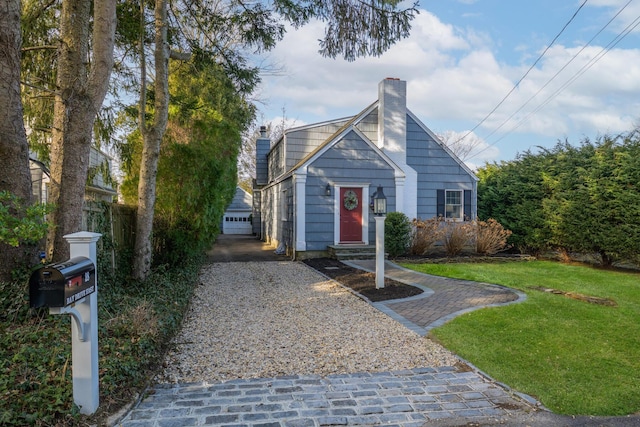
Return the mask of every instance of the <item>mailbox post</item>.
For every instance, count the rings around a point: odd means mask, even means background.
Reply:
[[[72,369],[74,402],[80,407],[80,412],[84,414],[94,414],[99,406],[98,340],[98,321],[97,290],[98,282],[96,273],[96,291],[92,293],[81,302],[76,304],[76,308],[84,322],[87,339],[83,341],[79,335],[81,331],[77,322],[72,322]],[[70,245],[70,254],[71,258],[82,256],[89,258],[97,267],[97,253],[96,244],[102,234],[89,232],[79,232],[63,236]]]
[[[30,280],[30,306],[35,307],[49,307],[50,314],[71,314],[71,318],[73,398],[81,413],[89,415],[95,413],[99,405],[98,338],[97,273],[96,269],[97,261],[96,243],[102,234],[87,232],[79,232],[63,236],[70,245],[70,260],[41,268],[33,273]]]

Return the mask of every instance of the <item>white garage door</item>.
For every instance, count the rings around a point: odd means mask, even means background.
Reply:
[[[223,234],[252,234],[252,225],[248,217],[241,214],[234,215],[225,215],[223,226]]]

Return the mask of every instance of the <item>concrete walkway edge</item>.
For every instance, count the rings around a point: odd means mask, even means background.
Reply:
[[[500,285],[483,283],[483,285],[487,285],[505,289],[515,293],[519,299],[505,303],[482,305],[460,310],[444,317],[424,328],[410,321],[387,306],[387,303],[393,303],[428,298],[434,294],[433,290],[419,283],[409,281],[396,277],[392,274],[385,274],[385,277],[422,289],[423,293],[413,296],[401,299],[391,300],[380,302],[372,302],[366,297],[354,291],[351,291],[366,301],[374,307],[419,335],[424,337],[433,329],[441,326],[458,316],[470,312],[483,308],[490,307],[505,306],[525,301],[527,297],[525,293],[515,289],[505,287]],[[535,408],[550,412],[543,404],[533,397],[515,390],[503,383],[497,381],[474,365],[468,361],[455,354],[453,355],[480,376],[502,388],[507,392],[516,398]],[[440,277],[418,272],[398,265],[388,260],[385,263],[385,273],[387,273],[386,267],[389,266],[414,274],[428,276],[436,278]],[[375,273],[375,271],[355,261],[341,261],[350,267],[366,271],[371,273]]]
[[[399,277],[395,277],[390,268],[392,268],[404,271],[412,274],[434,278],[440,277],[415,271],[398,265],[388,260],[385,263],[385,276],[392,279],[405,284],[417,287],[423,290],[421,294],[403,299],[389,300],[382,302],[371,302],[365,297],[359,294],[358,295],[369,302],[372,305],[409,329],[417,333],[421,336],[426,336],[430,330],[434,329],[463,314],[484,308],[502,306],[523,302],[527,298],[526,294],[518,290],[495,284],[481,283],[481,285],[495,287],[508,290],[516,294],[518,299],[504,303],[480,305],[466,308],[447,315],[430,324],[425,327],[420,326],[407,319],[392,309],[388,307],[388,304],[410,301],[429,297],[433,295],[434,291],[426,286],[417,282],[409,281]],[[370,268],[364,262],[352,261],[343,261],[343,263],[351,267],[373,273],[376,271]],[[469,281],[459,280],[470,283],[478,283]]]

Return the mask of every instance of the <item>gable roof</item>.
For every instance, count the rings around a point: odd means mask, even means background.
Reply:
[[[242,188],[238,186],[236,190],[235,194],[231,202],[225,211],[231,212],[232,211],[252,211],[252,196]]]
[[[292,172],[309,163],[326,151],[329,147],[333,145],[351,130],[355,131],[391,165],[395,168],[399,169],[392,160],[367,137],[358,130],[356,126],[359,122],[365,118],[379,106],[379,101],[377,100],[346,122],[343,126],[305,157],[301,160],[288,172]],[[480,180],[473,172],[449,147],[412,112],[407,108],[407,115],[413,119],[418,125],[424,131],[444,150],[450,155],[452,159],[476,181]],[[290,131],[312,128],[321,125],[343,121],[346,118],[338,119],[290,129]],[[284,174],[289,176],[289,173]]]
[[[444,150],[450,155],[452,159],[458,163],[460,167],[464,169],[475,181],[479,181],[479,178],[475,174],[454,152],[434,133],[413,113],[407,108],[407,114]]]
[[[310,159],[317,157],[320,152],[324,153],[328,148],[328,146],[333,145],[340,139],[339,136],[347,134],[349,129],[353,127],[358,120],[366,116],[377,102],[372,104],[360,113],[350,119],[340,128],[306,156],[290,169],[294,171],[306,163],[310,162]],[[371,142],[370,140],[362,135],[366,141]],[[340,121],[345,119],[335,120],[334,122]]]
[[[388,155],[381,150],[365,135],[352,123],[346,126],[330,138],[313,152],[295,166],[291,172],[295,174],[297,170],[302,170],[305,174],[307,166],[321,156],[344,138],[348,133],[353,132],[357,134],[373,151],[381,157],[383,161],[393,168],[396,177],[404,177],[405,175],[404,171],[391,160]]]
[[[341,127],[317,147],[298,162],[289,170],[285,170],[280,179],[290,176],[298,169],[305,167],[332,146],[336,144],[340,139],[352,130],[356,132],[360,137],[397,171],[401,169],[374,143],[356,127],[361,121],[378,108],[380,104],[379,98],[360,112],[351,118],[347,117],[310,124],[288,129],[274,146],[283,141],[288,133],[303,130],[310,130],[317,127],[331,124],[335,124],[346,121]],[[471,169],[432,131],[408,108],[406,108],[406,114],[417,123],[420,128],[426,133],[470,176],[476,181],[480,180]]]

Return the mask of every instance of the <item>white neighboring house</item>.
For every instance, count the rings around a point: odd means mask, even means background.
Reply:
[[[225,211],[222,227],[222,234],[252,234],[252,224],[251,220],[252,208],[252,197],[248,192],[237,186],[236,192],[232,201]]]
[[[90,153],[89,164],[91,179],[85,188],[85,202],[94,201],[114,202],[117,197],[117,190],[110,184],[110,180],[103,176],[103,171],[108,170],[112,175],[112,169],[113,159],[106,154],[92,147]],[[31,176],[33,200],[37,203],[48,203],[48,199],[50,180],[50,170],[32,154],[29,161]],[[89,209],[85,205],[85,210]]]

